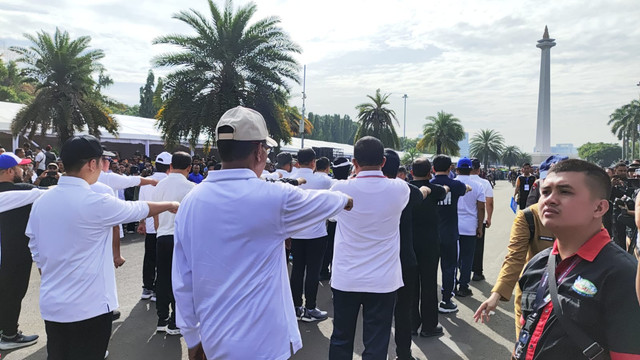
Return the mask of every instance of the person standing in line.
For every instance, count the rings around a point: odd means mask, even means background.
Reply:
[[[118,308],[112,252],[111,234],[113,226],[166,211],[177,211],[179,203],[126,202],[109,195],[99,194],[91,190],[90,185],[97,181],[101,171],[100,161],[103,151],[99,141],[91,135],[73,136],[62,145],[61,156],[67,174],[61,177],[57,186],[47,191],[33,204],[26,230],[32,257],[41,273],[40,296],[40,308],[47,335],[47,351],[49,359],[73,359],[102,360],[105,356],[111,332],[112,322],[112,311]]]
[[[137,232],[145,236],[145,250],[143,260],[143,288],[141,296],[141,300],[147,300],[156,301],[155,284],[156,286],[156,264],[157,238],[156,229],[153,218],[146,218],[139,221]],[[171,161],[172,157],[170,153],[166,152],[162,152],[156,157],[155,162],[156,171],[149,177],[159,182],[166,178],[170,171]],[[149,201],[153,200],[153,191],[155,187],[151,185],[144,185],[140,187],[139,196],[139,201]]]
[[[440,254],[442,278],[442,299],[438,307],[439,313],[450,313],[458,311],[457,304],[451,300],[454,294],[456,276],[456,272],[458,261],[458,201],[459,197],[464,196],[469,189],[468,186],[459,181],[449,178],[449,172],[452,165],[451,158],[446,155],[436,155],[433,160],[433,167],[435,171],[435,177],[431,179],[431,183],[446,186],[450,189],[444,199],[438,202],[438,212],[440,221],[439,225],[440,245]]]
[[[32,261],[28,245],[29,238],[24,234],[31,209],[31,203],[21,207],[8,211],[0,213],[0,290],[0,340],[0,350],[10,350],[35,344],[40,336],[36,335],[24,335],[18,328],[18,323],[22,301],[27,292],[32,265]],[[0,193],[11,191],[28,191],[36,188],[36,186],[23,183],[23,166],[31,163],[31,159],[22,159],[10,152],[0,153]]]
[[[276,168],[275,172],[281,175],[280,178],[292,178],[293,171],[294,167],[293,166],[293,158],[291,154],[286,152],[279,152],[276,157]]]
[[[349,181],[340,181],[332,186],[332,190],[342,192],[354,198],[354,208],[349,212],[340,213],[336,218],[337,223],[331,285],[333,294],[334,314],[334,326],[330,341],[329,360],[352,359],[355,334],[359,309],[363,308],[363,340],[365,348],[362,356],[363,360],[386,359],[396,298],[396,291],[403,286],[400,258],[400,215],[409,201],[410,189],[403,180],[386,178],[381,170],[385,163],[384,148],[381,141],[371,136],[365,136],[357,141],[354,147],[354,164],[357,176]]]
[[[320,271],[324,254],[327,244],[327,233],[325,219],[317,223],[296,233],[291,239],[291,247],[293,258],[290,281],[291,289],[296,315],[301,321],[310,322],[324,320],[328,317],[327,312],[316,308],[316,300]],[[298,186],[303,189],[327,190],[331,188],[332,183],[329,177],[314,173],[316,165],[315,152],[311,147],[298,150],[298,161],[301,165],[296,175],[305,179],[306,183]],[[304,284],[305,306],[302,306],[303,283]]]
[[[402,278],[404,285],[397,290],[397,296],[394,314],[395,328],[396,359],[401,360],[416,360],[411,353],[411,304],[413,300],[414,290],[414,284],[416,280],[418,271],[418,266],[414,249],[414,243],[412,217],[413,211],[430,194],[430,188],[425,186],[419,188],[411,184],[407,184],[410,190],[409,201],[402,211],[400,219],[400,259],[402,271]],[[405,181],[404,179],[397,176],[403,172],[400,169],[400,159],[397,153],[391,149],[385,149],[384,155],[386,160],[382,170],[383,174],[390,179],[398,179]]]
[[[525,209],[528,195],[536,179],[534,175],[530,174],[532,169],[530,163],[524,163],[522,166],[522,175],[519,175],[516,180],[514,196],[521,210]]]
[[[472,292],[469,286],[477,238],[482,237],[485,212],[485,195],[483,186],[471,178],[470,173],[472,169],[472,161],[465,157],[458,160],[457,167],[458,176],[455,178],[472,189],[458,201],[458,228],[459,238],[458,242],[459,254],[458,264],[459,276],[457,287],[454,294],[458,297],[472,296]]]
[[[305,190],[279,182],[269,182],[259,179],[271,147],[278,144],[269,137],[265,121],[261,114],[251,109],[240,106],[229,110],[220,118],[216,128],[217,145],[223,168],[212,173],[183,200],[175,222],[175,241],[173,275],[173,287],[176,300],[177,321],[188,348],[189,359],[253,359],[258,355],[264,359],[288,359],[303,346],[295,316],[287,272],[283,240],[304,229],[353,206],[352,199],[341,193],[322,190]],[[211,233],[211,227],[222,230]]]
[[[484,244],[486,232],[486,229],[490,228],[494,206],[493,195],[493,187],[489,181],[480,177],[480,167],[481,165],[479,160],[475,158],[471,159],[472,162],[471,179],[481,184],[484,190],[485,198],[485,205],[486,215],[483,227],[482,236],[477,238],[472,267],[473,274],[472,281],[481,281],[486,279],[483,273],[483,266]]]
[[[431,189],[430,195],[417,207],[413,209],[413,227],[414,249],[418,265],[418,275],[415,281],[414,298],[412,302],[412,333],[419,336],[426,337],[438,336],[443,334],[443,328],[438,323],[437,269],[440,257],[440,247],[438,202],[444,200],[449,190],[448,186],[430,183],[432,166],[427,158],[419,158],[412,163],[412,175],[414,179],[410,184],[420,187],[425,186]]]
[[[36,175],[39,176],[46,170],[47,161],[46,160],[46,156],[44,152],[40,146],[36,146],[35,165],[34,167],[36,171]]]
[[[157,230],[157,241],[156,264],[157,269],[156,288],[156,306],[158,318],[157,331],[163,331],[170,335],[180,335],[180,329],[176,326],[175,313],[175,301],[172,286],[172,268],[174,244],[174,229],[175,215],[171,213],[161,213],[154,218],[154,224]],[[192,157],[185,152],[175,152],[171,158],[170,170],[168,176],[157,184],[152,194],[154,201],[175,201],[179,202],[197,185],[187,179],[191,169]]]

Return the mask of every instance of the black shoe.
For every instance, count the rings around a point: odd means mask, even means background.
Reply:
[[[121,316],[121,312],[119,310],[116,310],[112,311],[112,321],[114,321],[118,320]]]
[[[421,331],[420,334],[421,337],[431,337],[443,335],[444,333],[443,329],[441,325],[437,325],[437,326],[429,331]]]
[[[181,334],[180,330],[176,325],[174,320],[169,320],[169,324],[167,326],[165,331],[167,335],[179,335]]]
[[[412,330],[411,333],[412,336],[418,336],[419,334],[418,330]]]
[[[168,318],[166,319],[158,319],[156,332],[166,332],[167,328],[167,327],[169,324],[169,320]]]
[[[472,281],[481,281],[485,280],[485,276],[482,274],[474,274],[472,278]]]
[[[456,304],[451,300],[447,301],[440,301],[438,309],[439,313],[444,313],[442,314],[457,312],[458,308]]]
[[[9,337],[0,334],[0,350],[10,350],[28,346],[32,345],[36,343],[39,336],[37,335],[23,335],[20,330],[15,336]]]
[[[326,273],[321,273],[319,277],[319,280],[322,281],[330,280],[331,279],[331,275],[328,273],[324,274]]]
[[[458,290],[454,291],[456,297],[465,297],[470,296],[473,294],[471,290],[467,287],[460,287]]]

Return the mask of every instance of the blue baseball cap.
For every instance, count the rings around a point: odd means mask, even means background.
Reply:
[[[465,157],[461,158],[460,158],[457,163],[457,168],[467,169],[471,169],[472,167],[472,162],[469,158]]]
[[[540,164],[539,169],[540,179],[545,179],[551,166],[556,163],[568,159],[568,157],[566,156],[565,156],[554,155],[550,156],[544,161]]]
[[[32,162],[29,158],[22,159],[11,152],[5,152],[0,155],[0,169],[8,169],[14,167],[18,165],[26,165]]]

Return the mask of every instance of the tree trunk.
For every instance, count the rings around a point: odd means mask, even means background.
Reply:
[[[436,143],[436,155],[442,154],[441,153],[441,144],[440,140],[437,140]]]

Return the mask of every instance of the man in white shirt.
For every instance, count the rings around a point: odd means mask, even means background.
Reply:
[[[41,272],[40,299],[40,308],[47,334],[47,350],[49,359],[72,359],[103,360],[111,333],[112,311],[118,307],[111,244],[112,227],[123,222],[128,222],[165,211],[177,211],[179,203],[173,202],[155,203],[122,201],[110,195],[99,194],[91,190],[90,185],[96,182],[101,171],[100,161],[103,151],[99,141],[94,136],[85,135],[69,138],[62,147],[61,156],[67,174],[61,177],[57,186],[47,191],[33,204],[26,230],[32,257]]]
[[[171,213],[163,213],[156,216],[154,220],[157,230],[156,266],[157,270],[156,285],[156,307],[158,318],[157,331],[163,331],[170,335],[179,335],[180,331],[175,322],[175,301],[173,293],[171,275],[174,245],[174,229],[175,215]],[[175,201],[179,202],[197,185],[187,179],[191,169],[192,159],[190,155],[185,152],[176,152],[172,154],[169,174],[166,178],[160,181],[153,191],[153,200],[158,201]]]
[[[363,359],[386,359],[396,296],[396,290],[403,286],[400,258],[400,237],[399,230],[401,213],[409,200],[409,188],[403,180],[386,178],[380,170],[385,162],[383,142],[373,137],[367,136],[357,141],[354,147],[354,157],[353,162],[357,175],[355,179],[338,182],[332,186],[332,190],[342,192],[354,198],[354,208],[349,212],[343,212],[338,215],[332,271],[332,284],[334,311],[334,327],[330,342],[329,359],[352,359],[353,347],[357,319],[361,305],[363,309],[363,338],[364,346]]]
[[[265,121],[258,112],[244,107],[236,107],[226,112],[218,122],[216,130],[217,145],[223,168],[212,173],[188,195],[184,199],[175,221],[175,242],[173,272],[173,288],[176,301],[178,325],[189,349],[189,359],[199,359],[288,359],[302,346],[288,281],[283,239],[290,237],[297,232],[353,206],[351,199],[344,194],[320,190],[304,190],[278,182],[272,183],[259,179],[271,147],[278,144],[269,137]],[[211,228],[219,230],[212,233]]]
[[[486,229],[490,228],[494,206],[493,195],[493,188],[491,184],[488,180],[484,179],[479,176],[481,164],[479,160],[475,158],[472,158],[472,165],[471,178],[482,185],[485,193],[485,205],[486,215],[483,227],[482,236],[478,237],[474,253],[474,258],[472,268],[473,274],[472,281],[481,281],[486,279],[483,273],[483,263],[484,245]]]
[[[139,220],[137,232],[145,236],[145,250],[143,260],[143,288],[141,296],[141,300],[147,300],[156,301],[155,289],[156,279],[156,261],[157,243],[156,230],[153,217]],[[156,158],[155,164],[156,170],[149,178],[160,181],[167,177],[170,170],[171,160],[171,154],[167,152],[162,152]],[[155,187],[151,185],[145,185],[140,187],[138,201],[149,201],[153,200],[153,191]]]
[[[293,158],[291,154],[286,152],[279,152],[276,157],[276,172],[280,174],[282,178],[293,178]]]
[[[457,171],[458,175],[455,179],[471,187],[471,191],[459,199],[457,204],[458,214],[458,230],[459,234],[458,245],[459,251],[458,262],[459,278],[457,279],[458,287],[454,290],[456,297],[462,297],[471,296],[472,292],[468,285],[471,277],[471,271],[476,243],[477,238],[482,236],[485,211],[485,198],[484,189],[481,183],[476,182],[470,175],[472,167],[472,163],[470,159],[463,157],[457,162]]]
[[[302,321],[309,322],[327,319],[327,312],[316,308],[316,300],[320,271],[327,242],[327,236],[326,221],[323,219],[295,234],[292,239],[291,246],[293,257],[290,282],[293,300],[297,317]],[[316,164],[315,152],[311,147],[298,150],[298,161],[301,165],[296,175],[305,179],[306,183],[298,186],[303,189],[322,189],[327,190],[331,188],[331,180],[328,176],[314,173]],[[305,307],[302,306],[303,285],[304,283]]]
[[[47,164],[46,161],[46,156],[43,150],[42,150],[41,146],[36,146],[35,166],[34,167],[36,171],[37,176],[40,176],[46,169]]]

